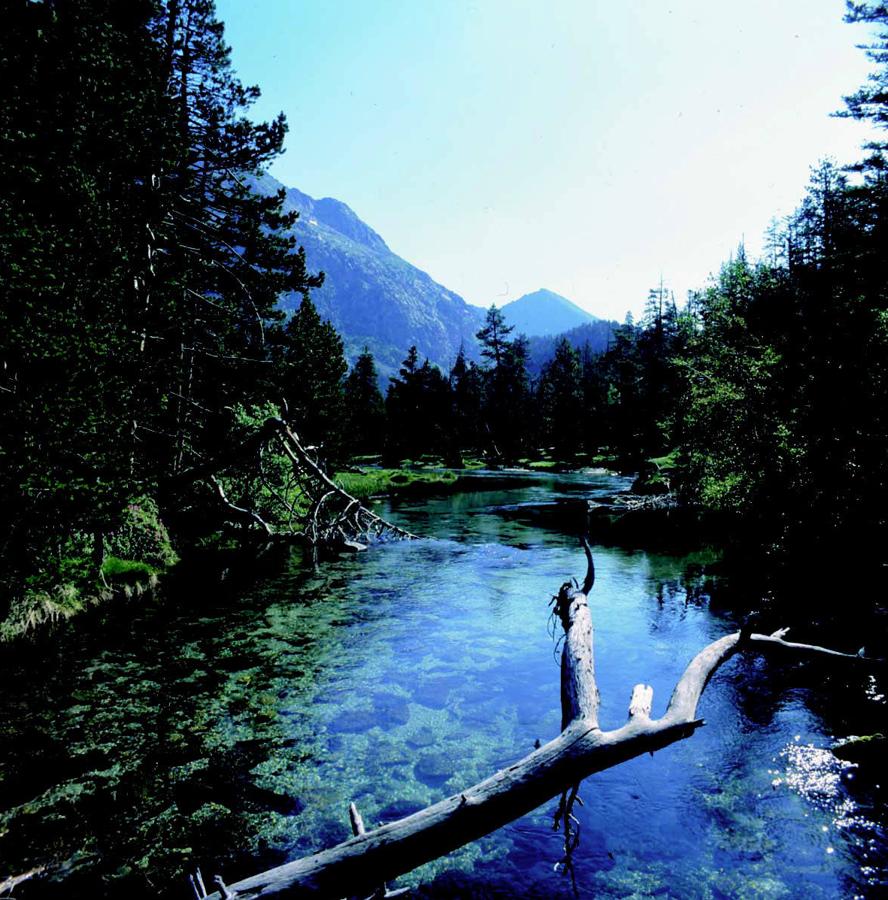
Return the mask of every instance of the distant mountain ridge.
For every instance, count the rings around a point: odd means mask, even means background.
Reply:
[[[427,357],[447,373],[462,344],[469,359],[480,359],[476,334],[484,324],[486,311],[467,302],[391,251],[384,239],[343,202],[332,198],[316,199],[298,189],[285,186],[268,174],[252,180],[257,190],[266,195],[285,190],[284,210],[300,213],[292,233],[305,249],[309,272],[325,272],[324,285],[311,293],[321,315],[332,323],[343,338],[348,360],[352,364],[366,345],[373,354],[383,380],[397,372],[410,346],[416,344],[421,358]],[[606,348],[613,324],[593,316],[566,298],[551,291],[541,289],[502,306],[507,322],[515,326],[515,333],[529,336],[529,370],[534,377],[554,352],[558,336],[565,332],[575,347],[588,346],[595,353]],[[301,296],[292,294],[282,297],[282,307],[289,312],[299,307]]]
[[[333,198],[324,198],[317,200],[295,188],[286,188],[286,205],[299,211],[303,225],[315,226],[320,223],[348,238],[369,248],[383,252],[391,252],[382,237],[356,215],[346,203]]]
[[[380,235],[358,217],[346,204],[333,198],[316,199],[294,188],[287,188],[269,175],[254,180],[257,190],[268,195],[285,188],[285,211],[295,210],[301,216],[292,230],[305,251],[309,270],[325,272],[325,284],[311,293],[319,311],[342,335],[349,360],[353,361],[366,345],[372,351],[383,376],[395,373],[410,346],[416,344],[421,357],[427,357],[447,372],[463,343],[470,358],[477,358],[476,333],[483,324],[484,311],[467,303],[462,297],[437,283],[426,273],[394,254]],[[290,294],[282,299],[284,309],[296,309],[302,298]]]
[[[586,324],[590,324],[601,320],[561,295],[546,289],[540,289],[501,306],[501,310],[508,324],[514,326],[516,334],[522,333],[529,337],[556,335]]]
[[[528,343],[527,364],[528,372],[532,378],[538,377],[547,363],[553,358],[557,345],[562,339],[566,339],[583,356],[587,351],[593,355],[603,353],[608,349],[618,323],[602,319],[598,319],[593,322],[584,324],[557,335],[545,335],[530,337]]]

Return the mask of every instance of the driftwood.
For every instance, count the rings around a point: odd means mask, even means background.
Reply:
[[[369,510],[328,476],[314,458],[303,446],[294,432],[282,419],[274,419],[281,448],[292,464],[305,493],[311,500],[311,508],[306,518],[305,533],[306,539],[312,544],[328,544],[345,543],[361,537],[375,537],[386,535],[403,539],[414,539],[415,535],[391,523]]]
[[[227,888],[238,898],[284,896],[340,898],[382,896],[380,885],[497,829],[561,794],[556,820],[565,822],[565,849],[569,864],[571,811],[581,779],[691,736],[705,722],[697,716],[698,701],[714,672],[738,651],[779,649],[862,662],[861,656],[784,640],[786,628],[769,635],[750,633],[748,628],[718,639],[700,651],[690,662],[675,687],[663,716],[652,719],[653,688],[639,683],[632,691],[626,723],[614,730],[604,731],[598,725],[599,695],[594,670],[592,621],[587,596],[595,579],[591,548],[583,541],[589,567],[582,587],[567,582],[553,601],[565,634],[561,665],[563,730],[557,737],[510,766],[455,795],[400,820],[367,831],[354,805],[350,810],[354,837],[333,847],[242,880]]]
[[[401,539],[413,539],[414,535],[375,514],[328,476],[309,450],[303,445],[294,431],[281,417],[270,417],[240,445],[224,450],[218,457],[177,474],[171,483],[178,485],[202,480],[211,488],[226,519],[248,529],[258,528],[266,540],[303,542],[312,547],[331,546],[352,550],[364,549],[360,541],[385,536]],[[266,483],[272,496],[285,510],[291,527],[276,530],[254,510],[237,505],[229,500],[218,478],[220,471],[240,465],[254,456],[261,461],[264,449],[275,443],[291,463],[293,480],[308,503],[308,509],[299,515],[290,501]],[[302,528],[292,528],[293,520],[299,517]]]
[[[5,896],[5,898],[12,898],[12,893],[16,887],[32,878],[37,877],[45,871],[45,866],[40,866],[18,875],[8,877],[0,882],[0,896]]]

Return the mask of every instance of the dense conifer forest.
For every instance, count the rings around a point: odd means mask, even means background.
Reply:
[[[772,224],[761,259],[738,247],[699,288],[678,299],[662,279],[622,324],[592,317],[563,334],[522,334],[494,304],[483,315],[397,255],[343,203],[281,189],[268,171],[289,140],[286,119],[254,120],[259,88],[241,84],[213,0],[9,0],[0,27],[0,684],[0,897],[238,896],[619,897],[882,896],[888,882],[884,792],[886,609],[880,592],[888,556],[888,3],[847,2],[846,21],[868,25],[873,76],[834,115],[869,122],[876,136],[853,166],[814,160],[796,211]],[[398,285],[401,326],[427,301],[439,303],[462,330],[445,332],[430,315],[400,344],[390,319],[356,336],[338,332],[324,312],[364,277],[357,263],[325,301],[324,273],[296,237],[295,195],[327,213],[313,247],[357,233],[399,277],[373,286]],[[338,259],[344,272],[363,252],[357,240]],[[450,341],[433,362],[430,334]],[[666,749],[691,738],[686,756]]]
[[[294,215],[281,213],[282,195],[260,197],[249,184],[284,148],[287,122],[254,123],[248,113],[259,91],[238,81],[212,0],[20,2],[7,8],[0,59],[0,272],[0,505],[0,619],[8,637],[46,619],[69,615],[113,588],[115,579],[157,575],[188,546],[251,531],[231,510],[255,512],[275,528],[299,503],[299,490],[273,452],[233,454],[271,416],[282,416],[331,474],[374,457],[393,467],[430,457],[457,469],[473,458],[493,465],[608,466],[641,473],[638,490],[667,493],[678,503],[726,514],[760,555],[814,560],[825,543],[883,559],[888,475],[888,306],[885,142],[873,142],[850,170],[819,162],[796,212],[772,228],[765,259],[750,259],[741,245],[710,282],[680,304],[662,284],[651,291],[643,318],[618,326],[603,353],[563,337],[541,363],[530,364],[529,343],[492,307],[478,336],[481,357],[461,351],[448,372],[407,351],[398,375],[381,384],[369,350],[348,370],[340,337],[319,315],[310,296],[323,279],[287,232]],[[848,20],[873,23],[881,35],[868,52],[877,70],[839,114],[886,125],[888,8],[876,3],[849,3]],[[287,321],[276,303],[287,290],[302,294],[301,306]],[[216,461],[219,490],[206,480]]]

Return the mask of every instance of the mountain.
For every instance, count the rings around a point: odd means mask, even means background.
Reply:
[[[541,289],[523,296],[500,307],[508,324],[515,326],[515,334],[522,333],[530,337],[560,334],[582,325],[600,321],[597,317],[587,312],[563,296],[545,289]]]
[[[554,357],[557,344],[562,338],[566,338],[572,346],[583,354],[587,351],[594,355],[602,353],[607,350],[615,331],[619,326],[618,322],[599,319],[579,326],[557,335],[541,335],[530,337],[528,342],[527,367],[532,378],[538,377],[546,364]]]
[[[296,210],[300,215],[293,232],[305,250],[309,271],[326,273],[323,287],[311,293],[319,311],[343,336],[347,356],[352,363],[365,345],[372,351],[383,376],[396,373],[410,345],[416,344],[421,357],[427,357],[447,372],[463,342],[470,358],[477,356],[475,334],[483,324],[484,311],[470,304],[391,251],[381,236],[359,218],[345,203],[331,198],[315,199],[294,188],[287,188],[268,174],[253,180],[257,190],[268,195],[285,188],[285,211]],[[295,294],[283,297],[282,306],[289,311],[298,307],[301,297]]]

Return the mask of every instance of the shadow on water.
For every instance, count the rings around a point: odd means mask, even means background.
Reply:
[[[348,837],[347,804],[356,801],[369,825],[397,819],[476,781],[555,735],[560,725],[558,666],[546,625],[548,599],[567,576],[583,572],[582,554],[571,538],[498,514],[497,507],[552,497],[613,493],[623,482],[611,476],[585,476],[385,505],[385,512],[430,540],[377,545],[364,554],[306,569],[297,555],[275,561],[250,581],[180,578],[156,601],[133,605],[0,661],[0,878],[46,865],[44,877],[18,887],[15,897],[189,896],[183,873],[197,865],[230,881]],[[881,703],[876,689],[823,666],[752,658],[737,660],[716,675],[700,707],[708,725],[692,739],[591,778],[581,787],[580,842],[572,859],[580,897],[826,897],[878,895],[886,872],[881,790],[828,752],[834,737],[847,734]],[[593,606],[603,724],[621,724],[633,684],[643,679],[655,687],[655,711],[661,710],[687,660],[704,644],[734,627],[710,611],[699,559],[599,548]],[[574,885],[553,868],[562,857],[561,835],[552,832],[553,803],[402,879],[421,897],[571,897]],[[834,700],[849,693],[858,698],[840,715]]]

